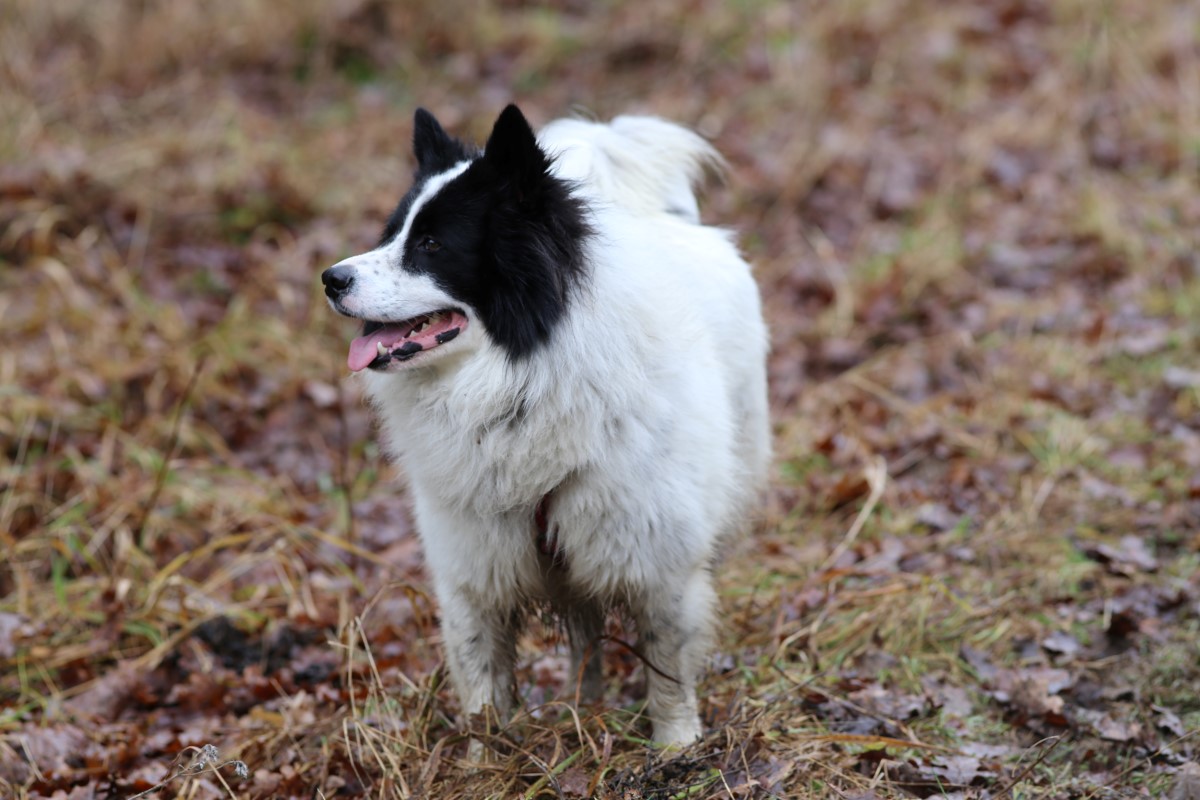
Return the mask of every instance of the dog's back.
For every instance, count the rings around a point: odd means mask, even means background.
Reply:
[[[770,457],[765,365],[768,342],[758,293],[746,264],[723,230],[702,226],[695,189],[707,173],[724,174],[725,160],[708,142],[690,130],[653,116],[620,116],[606,124],[574,119],[557,120],[543,128],[538,139],[555,158],[556,173],[575,183],[601,216],[610,208],[640,224],[622,219],[614,228],[649,227],[650,246],[635,240],[635,246],[664,251],[661,258],[614,255],[616,264],[635,264],[634,270],[662,270],[674,288],[666,290],[679,300],[690,297],[706,340],[716,330],[711,344],[722,361],[738,439],[737,448],[743,476],[731,476],[734,483],[744,484],[748,502],[763,483]],[[702,341],[683,342],[690,350],[704,348]],[[690,224],[688,228],[676,228],[676,220]]]
[[[654,117],[621,116],[606,124],[570,119],[558,120],[543,128],[538,139],[556,159],[556,174],[578,183],[594,202],[614,204],[636,214],[671,213],[689,222],[700,224],[699,210],[694,190],[706,171],[720,172],[724,166],[723,159],[710,144],[690,130]]]

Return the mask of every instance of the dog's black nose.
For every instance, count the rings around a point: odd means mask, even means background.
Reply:
[[[327,297],[333,300],[337,300],[348,292],[354,280],[354,270],[348,266],[335,266],[324,271],[321,276]]]

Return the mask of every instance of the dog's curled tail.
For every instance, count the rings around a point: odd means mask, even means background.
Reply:
[[[726,164],[719,153],[699,135],[681,126],[658,118],[645,116],[620,116],[607,125],[574,119],[558,120],[545,127],[539,137],[546,149],[556,157],[556,171],[559,176],[579,183],[584,191],[602,201],[612,203],[640,215],[668,213],[697,224],[701,221],[695,190],[707,172],[722,173]]]

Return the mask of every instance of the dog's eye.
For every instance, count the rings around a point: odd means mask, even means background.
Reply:
[[[422,251],[431,253],[436,252],[441,249],[441,244],[437,240],[430,236],[425,236],[420,241],[417,246]]]

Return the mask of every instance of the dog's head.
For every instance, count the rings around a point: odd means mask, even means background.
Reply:
[[[520,110],[512,104],[501,113],[482,153],[449,136],[430,113],[420,108],[415,114],[413,144],[417,165],[412,186],[391,215],[376,248],[326,269],[321,277],[329,303],[339,314],[363,320],[363,333],[352,342],[347,363],[351,370],[397,371],[412,366],[430,364],[450,354],[479,348],[485,336],[511,359],[523,358],[546,342],[563,315],[585,266],[584,249],[589,230],[583,205],[572,193],[569,185],[552,174],[552,164]]]

